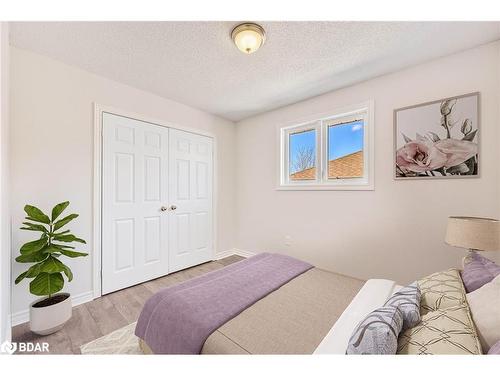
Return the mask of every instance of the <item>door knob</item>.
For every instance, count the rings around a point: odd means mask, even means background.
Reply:
[[[163,206],[159,209],[162,211],[167,211],[168,208],[164,206]]]
[[[172,210],[176,210],[177,208],[177,206],[173,205],[171,205],[170,208]]]

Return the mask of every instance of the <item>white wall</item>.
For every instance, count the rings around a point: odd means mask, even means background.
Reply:
[[[216,135],[218,147],[217,161],[218,181],[217,229],[218,251],[226,251],[234,247],[235,154],[235,128],[232,122],[157,96],[89,73],[37,54],[11,47],[11,142],[13,245],[13,252],[17,254],[20,245],[33,236],[18,229],[23,219],[23,208],[26,203],[32,203],[47,211],[56,203],[65,200],[71,201],[70,210],[81,215],[71,226],[74,233],[87,240],[88,245],[81,249],[91,252],[92,234],[93,102],[122,109],[167,122],[212,132]],[[64,287],[75,296],[92,291],[92,257],[67,260],[75,276],[75,280]],[[28,292],[28,282],[13,287],[13,313],[24,310],[34,298]],[[13,278],[25,268],[21,265],[13,263]]]
[[[0,22],[0,344],[5,340],[10,340],[11,333],[10,326],[10,298],[11,292],[9,287],[10,273],[10,221],[9,198],[9,56],[8,23],[4,22]]]
[[[48,210],[54,203],[67,199],[72,202],[71,209],[82,216],[71,226],[75,233],[92,242],[92,158],[93,102],[143,114],[149,117],[213,132],[217,135],[219,150],[218,157],[219,203],[217,208],[218,252],[235,248],[250,251],[272,251],[286,253],[309,261],[320,267],[363,278],[386,277],[405,283],[436,270],[458,265],[463,252],[445,245],[443,239],[448,215],[466,215],[500,216],[500,174],[498,169],[500,133],[498,129],[500,94],[500,43],[493,43],[327,94],[242,121],[235,128],[231,122],[58,62],[27,51],[11,48],[11,203],[13,226],[13,252],[17,254],[19,246],[31,236],[17,229],[23,218],[23,205],[29,202]],[[299,118],[368,100],[375,100],[375,191],[276,191],[276,126]],[[473,91],[481,91],[481,178],[465,180],[417,181],[393,181],[393,109]],[[92,290],[92,258],[69,260],[76,279],[66,287],[75,296]],[[13,313],[25,310],[33,298],[28,292],[27,282],[13,288]],[[13,278],[24,268],[13,264]],[[284,245],[286,235],[292,236],[291,246]]]
[[[375,79],[254,117],[237,123],[237,248],[249,251],[272,251],[289,254],[311,262],[319,267],[362,278],[390,278],[402,283],[407,283],[431,272],[459,265],[464,252],[443,244],[448,215],[473,215],[499,217],[499,114],[498,110],[500,86],[499,73],[499,43],[493,43]],[[375,100],[375,191],[276,191],[277,126],[300,118],[369,100]],[[475,91],[481,91],[481,177],[476,179],[428,181],[393,181],[393,109]],[[285,246],[284,237],[291,236],[291,246]]]

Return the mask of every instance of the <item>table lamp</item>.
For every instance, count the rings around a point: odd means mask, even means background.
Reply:
[[[463,259],[463,266],[475,251],[496,251],[500,250],[500,221],[496,219],[475,217],[455,216],[450,216],[448,222],[445,241],[448,245],[469,249],[468,253]]]

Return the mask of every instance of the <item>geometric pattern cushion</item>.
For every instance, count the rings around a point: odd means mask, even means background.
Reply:
[[[398,354],[481,354],[481,346],[467,304],[463,304],[429,312],[424,315],[420,324],[404,332],[399,336],[398,343]]]
[[[420,309],[420,314],[425,315],[426,313],[460,305],[466,303],[466,295],[463,283],[458,270],[454,269],[452,269],[445,271],[437,272],[421,279],[418,282],[418,286],[421,294]]]

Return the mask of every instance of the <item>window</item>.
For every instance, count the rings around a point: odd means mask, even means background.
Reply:
[[[290,180],[297,181],[316,180],[317,176],[316,175],[316,129],[312,129],[308,130],[301,130],[289,133],[289,156],[288,160],[289,176]]]
[[[328,148],[328,156],[327,160],[328,164],[327,171],[329,179],[362,178],[364,174],[363,148],[364,120],[362,118],[340,123],[327,124]]]
[[[370,102],[363,106],[325,116],[320,116],[312,121],[280,128],[280,168],[279,189],[296,190],[373,190],[373,123],[372,119],[373,106]]]

